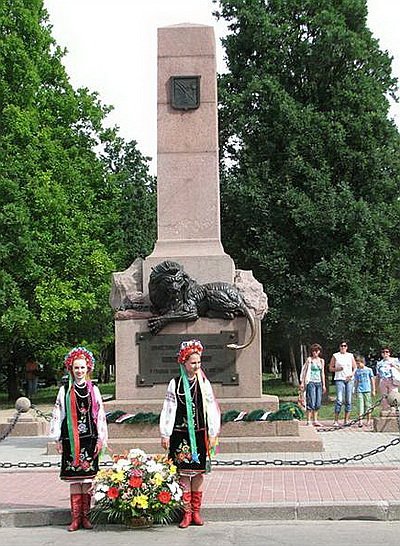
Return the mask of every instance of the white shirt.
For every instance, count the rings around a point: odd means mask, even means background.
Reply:
[[[65,389],[63,385],[59,390],[56,402],[53,411],[49,434],[50,439],[57,441],[61,439],[61,426],[66,414],[65,405]],[[106,417],[100,392],[97,386],[93,385],[94,396],[99,408],[96,422],[98,434],[98,438],[102,443],[102,444],[107,446],[108,434]]]
[[[167,389],[162,411],[160,417],[160,433],[162,437],[169,438],[172,433],[175,421],[177,407],[176,392],[176,384],[175,379],[171,379]],[[221,419],[219,406],[214,396],[211,385],[208,378],[201,379],[204,386],[205,396],[206,420],[208,427],[208,433],[210,437],[217,437],[220,431]]]
[[[334,380],[346,380],[347,377],[353,375],[353,361],[354,357],[352,353],[344,353],[338,352],[333,355],[335,359],[335,366],[340,365],[343,369],[340,371],[335,371]]]

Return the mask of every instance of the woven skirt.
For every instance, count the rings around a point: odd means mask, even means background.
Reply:
[[[185,475],[192,476],[198,474],[204,473],[209,471],[206,444],[206,430],[203,429],[195,431],[197,447],[197,451],[199,458],[199,463],[193,461],[192,459],[188,429],[174,429],[170,438],[170,443],[169,456],[177,467],[181,475]]]

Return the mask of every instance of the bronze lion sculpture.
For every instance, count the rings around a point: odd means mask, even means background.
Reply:
[[[179,263],[167,260],[152,268],[149,280],[149,296],[151,304],[151,311],[157,315],[148,319],[148,325],[151,333],[155,335],[169,323],[179,321],[196,321],[199,317],[220,318],[230,320],[238,316],[245,316],[249,320],[251,331],[250,339],[242,345],[231,344],[227,347],[234,349],[242,349],[250,345],[254,339],[256,331],[254,317],[246,305],[239,291],[234,285],[223,282],[215,282],[203,284],[199,284],[188,275]]]

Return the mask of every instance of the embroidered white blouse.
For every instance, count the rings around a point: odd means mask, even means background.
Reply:
[[[61,425],[66,415],[65,408],[65,389],[63,385],[59,390],[55,405],[53,411],[49,434],[50,439],[57,441],[60,440],[61,434]],[[96,425],[97,425],[98,436],[98,440],[100,440],[103,447],[107,445],[108,436],[107,423],[103,404],[100,392],[97,386],[93,385],[94,395],[99,408]]]
[[[160,418],[160,433],[162,437],[169,438],[172,433],[175,421],[177,407],[176,388],[176,380],[172,378],[169,384],[167,390]],[[203,380],[203,384],[205,396],[206,414],[208,427],[208,433],[210,437],[217,437],[220,431],[221,417],[219,406],[216,400],[210,383],[208,379],[204,378]]]

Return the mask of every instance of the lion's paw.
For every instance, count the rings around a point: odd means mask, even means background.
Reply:
[[[155,317],[148,319],[148,326],[152,334],[155,335],[162,329],[162,321],[158,318],[153,318]]]

